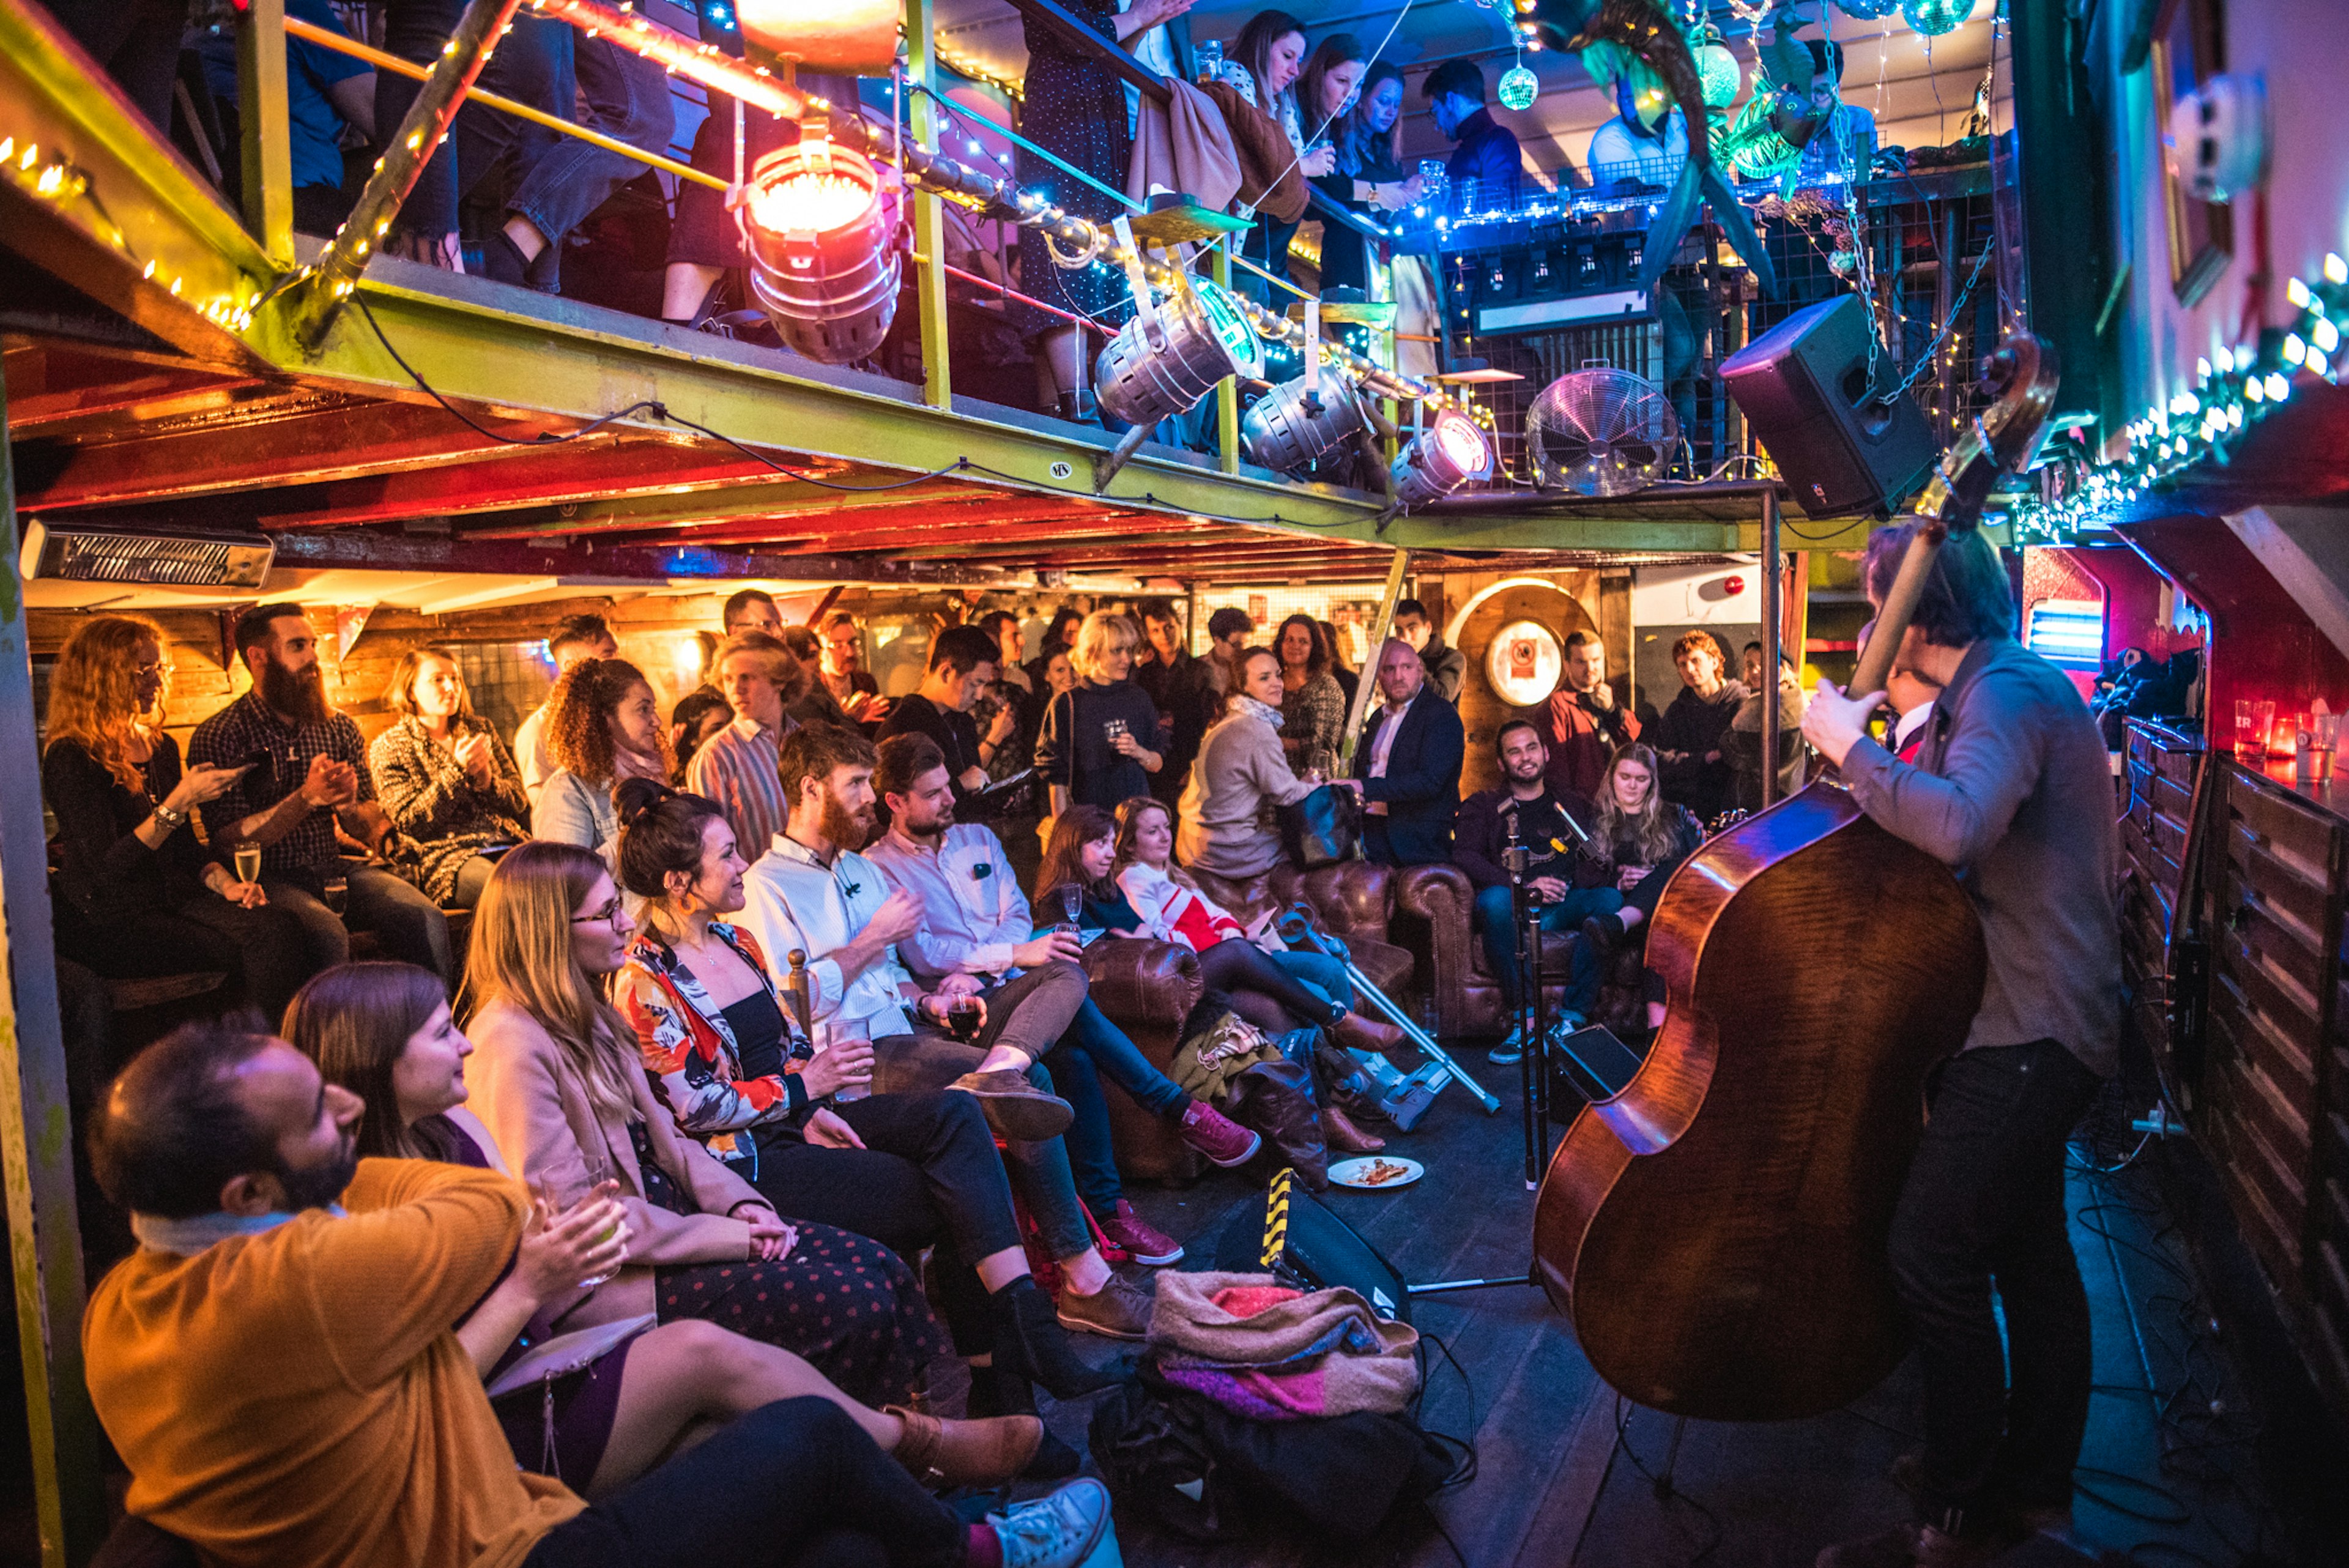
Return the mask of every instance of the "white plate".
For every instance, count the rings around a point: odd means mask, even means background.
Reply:
[[[1414,1183],[1424,1174],[1424,1168],[1420,1162],[1399,1157],[1381,1154],[1350,1158],[1331,1165],[1327,1171],[1332,1182],[1345,1187],[1379,1191],[1390,1190]],[[1365,1173],[1381,1162],[1402,1168],[1404,1173],[1375,1184],[1364,1179]]]

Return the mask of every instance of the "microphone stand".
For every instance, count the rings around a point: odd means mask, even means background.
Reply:
[[[1541,895],[1526,878],[1532,854],[1520,839],[1518,812],[1508,814],[1508,841],[1502,858],[1510,879],[1515,918],[1518,984],[1521,993],[1514,1022],[1519,1030],[1526,1186],[1529,1191],[1537,1189],[1547,1158],[1547,1059],[1543,978],[1540,973]]]

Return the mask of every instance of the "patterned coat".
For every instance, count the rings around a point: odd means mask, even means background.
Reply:
[[[395,828],[419,842],[424,893],[444,906],[452,894],[460,867],[484,846],[519,844],[531,836],[525,826],[533,812],[514,756],[503,742],[482,725],[492,747],[492,781],[486,786],[475,782],[452,752],[435,743],[414,716],[404,717],[375,738],[367,759],[378,796]]]

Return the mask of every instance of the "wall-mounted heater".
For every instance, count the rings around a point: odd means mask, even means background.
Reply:
[[[136,533],[35,518],[26,524],[19,567],[24,578],[190,587],[260,587],[274,558],[274,544],[260,534],[169,535]]]

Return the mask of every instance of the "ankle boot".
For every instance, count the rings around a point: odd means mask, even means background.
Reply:
[[[971,1388],[967,1408],[971,1417],[1036,1417],[1034,1390],[1027,1379],[990,1366],[971,1367]],[[1081,1464],[1081,1456],[1042,1427],[1039,1421],[1040,1443],[1019,1477],[1028,1480],[1057,1480],[1076,1473]]]
[[[1034,1381],[1060,1400],[1076,1399],[1106,1388],[1119,1380],[1112,1376],[1092,1368],[1075,1355],[1053,1304],[1030,1276],[1023,1276],[989,1296],[996,1330],[996,1360],[999,1370]]]
[[[1365,1131],[1355,1125],[1343,1110],[1334,1105],[1321,1108],[1320,1116],[1325,1140],[1330,1147],[1349,1154],[1365,1154],[1378,1152],[1386,1147],[1384,1139]]]
[[[1079,389],[1072,391],[1061,391],[1058,398],[1059,417],[1065,421],[1099,427],[1102,425],[1095,393],[1090,389]]]
[[[1041,1421],[1032,1414],[1012,1414],[963,1420],[944,1419],[890,1405],[884,1412],[900,1418],[905,1434],[892,1454],[916,1480],[931,1490],[969,1486],[993,1489],[1019,1477],[1035,1458],[1044,1435]]]
[[[1419,1051],[1404,1031],[1394,1024],[1374,1021],[1358,1012],[1347,1011],[1330,1026],[1338,1044],[1346,1049],[1377,1053],[1402,1066],[1410,1067],[1417,1064]]]

